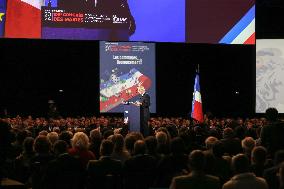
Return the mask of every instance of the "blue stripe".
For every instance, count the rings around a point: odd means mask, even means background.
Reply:
[[[195,92],[198,91],[200,92],[199,78],[199,74],[196,74],[194,86],[194,91],[192,104],[192,108],[191,117],[193,117],[194,110],[195,96]]]
[[[4,37],[4,33],[5,21],[5,10],[2,10],[0,7],[0,17],[1,15],[0,22],[0,38]]]
[[[2,9],[6,9],[6,0],[0,0],[0,11]]]
[[[229,32],[218,42],[221,43],[230,44],[246,27],[250,24],[255,17],[255,4],[246,14]]]
[[[195,82],[194,91],[199,91],[200,92],[199,78],[199,76],[200,75],[196,74]]]

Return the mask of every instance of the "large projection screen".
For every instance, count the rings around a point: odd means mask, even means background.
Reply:
[[[152,113],[156,113],[156,89],[155,58],[155,44],[151,43],[133,42],[100,42],[100,112],[124,112],[123,103],[129,101],[134,102],[139,99],[138,87],[144,87],[149,95],[151,100],[150,111]]]
[[[280,113],[284,113],[284,39],[260,39],[256,41],[256,113],[264,113],[268,107],[275,107]]]
[[[55,39],[74,40],[132,41],[165,42],[173,42],[225,44],[255,44],[255,0],[176,0],[143,0],[139,1],[135,0],[0,0],[0,37],[9,38]]]

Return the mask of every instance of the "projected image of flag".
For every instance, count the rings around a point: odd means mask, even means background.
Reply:
[[[0,0],[0,38],[3,37],[4,33],[5,20],[6,10],[6,0]]]
[[[200,89],[199,78],[199,74],[197,73],[195,78],[194,91],[193,95],[192,110],[191,117],[196,120],[200,123],[201,123],[205,120],[203,118],[202,103]]]
[[[14,38],[40,38],[41,36],[41,7],[44,6],[44,0],[8,0],[7,3],[6,19],[5,28],[5,37]]]

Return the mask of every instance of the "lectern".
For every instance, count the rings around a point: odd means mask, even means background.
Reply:
[[[128,102],[124,104],[124,119],[126,123],[127,123],[129,127],[129,131],[132,132],[140,132],[140,123],[141,125],[140,118],[140,106],[136,106],[133,102]]]

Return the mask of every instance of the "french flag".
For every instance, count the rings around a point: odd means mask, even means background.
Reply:
[[[204,119],[203,117],[202,104],[200,89],[199,80],[199,74],[197,73],[195,78],[194,91],[193,95],[192,110],[191,117],[196,120],[200,123],[203,123]]]
[[[40,38],[41,36],[41,7],[44,6],[44,0],[8,0],[7,3],[6,21],[5,26],[5,37],[12,38]]]

